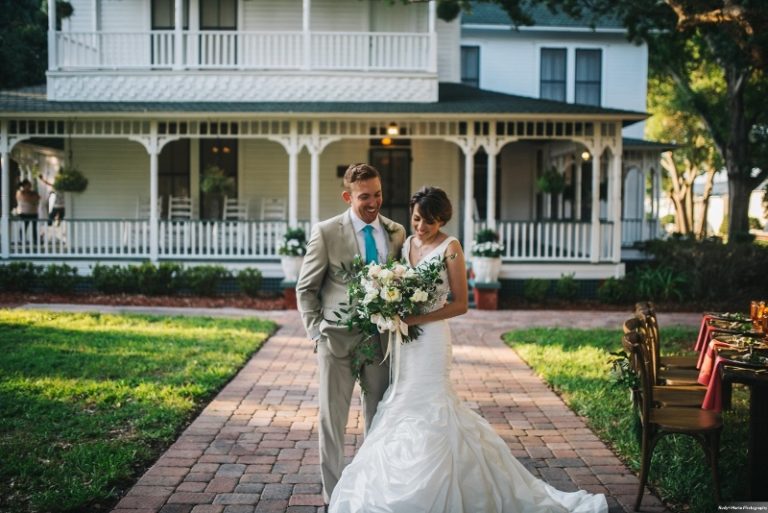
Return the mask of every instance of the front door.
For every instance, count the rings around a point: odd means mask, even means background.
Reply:
[[[380,172],[382,179],[383,202],[381,210],[381,214],[401,224],[408,230],[410,213],[409,212],[409,202],[411,194],[411,154],[410,149],[394,148],[371,148],[370,153],[370,163]]]

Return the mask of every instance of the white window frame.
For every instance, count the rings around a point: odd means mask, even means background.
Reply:
[[[579,42],[565,41],[567,42],[546,41],[548,42],[540,42],[535,44],[536,59],[535,70],[536,97],[540,98],[541,70],[541,49],[553,48],[566,49],[566,103],[575,103],[575,84],[576,74],[575,67],[576,63],[575,55],[577,50],[601,50],[601,60],[600,92],[601,106],[605,105],[605,98],[606,56],[608,48],[604,45],[592,44],[586,44]]]

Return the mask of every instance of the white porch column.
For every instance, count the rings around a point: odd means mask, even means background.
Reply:
[[[436,0],[430,0],[428,4],[428,27],[430,39],[429,70],[430,72],[435,73],[437,72],[437,46],[438,44],[436,28]]]
[[[581,221],[582,213],[582,159],[580,154],[574,158],[575,173],[574,178],[574,219],[577,221]]]
[[[311,226],[313,226],[319,222],[319,187],[320,183],[319,176],[319,158],[320,152],[315,148],[309,147],[310,157],[310,218]]]
[[[600,258],[601,241],[600,218],[600,185],[601,163],[601,157],[599,153],[599,146],[590,149],[592,156],[592,193],[591,216],[591,231],[590,260],[593,264],[599,262]]]
[[[174,7],[174,60],[173,69],[178,70],[183,69],[183,47],[184,49],[183,40],[183,0],[175,0]]]
[[[315,120],[312,125],[312,133],[310,137],[306,138],[303,142],[310,154],[310,215],[311,227],[320,221],[319,207],[320,197],[320,182],[319,171],[320,155],[328,144],[342,139],[339,137],[320,137],[319,123]]]
[[[56,0],[48,0],[47,4],[48,6],[48,71],[58,70],[57,61],[56,19]]]
[[[311,8],[311,0],[302,0],[302,36],[303,50],[302,69],[310,69],[311,55],[311,35],[310,30]]]
[[[0,120],[0,162],[1,166],[0,181],[0,189],[2,193],[0,200],[2,204],[2,208],[0,212],[0,256],[4,259],[8,259],[10,255],[10,216],[9,218],[11,197],[10,190],[10,147],[8,131],[8,124],[7,120]]]
[[[474,231],[473,206],[474,198],[474,156],[479,146],[474,134],[474,122],[470,120],[467,124],[467,135],[465,139],[458,141],[464,155],[465,162],[464,171],[465,176],[464,185],[464,237],[463,246],[466,254],[471,254]]]
[[[199,29],[200,25],[199,14],[199,0],[189,0],[189,17],[188,40],[188,45],[186,59],[185,58],[186,67],[192,69],[197,68],[200,61],[199,56]]]
[[[496,230],[496,219],[495,215],[496,209],[496,191],[497,187],[496,180],[496,158],[498,151],[494,152],[490,152],[486,147],[487,157],[487,205],[486,212],[487,226],[489,229]]]
[[[621,259],[622,209],[621,193],[623,177],[622,168],[622,145],[621,138],[617,138],[616,146],[613,147],[613,153],[611,161],[611,188],[609,194],[612,199],[611,203],[612,211],[608,213],[613,218],[612,237],[612,256],[611,261],[614,263],[619,263]]]
[[[158,159],[160,148],[158,137],[158,125],[157,121],[152,121],[150,125],[150,135],[148,140],[147,149],[150,159],[150,258],[151,262],[157,262],[159,253],[159,226],[158,222],[159,214],[157,206],[158,202]]]

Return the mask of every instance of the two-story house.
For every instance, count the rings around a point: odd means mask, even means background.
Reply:
[[[385,198],[382,213],[407,225],[409,195],[426,183],[443,187],[454,201],[455,217],[446,228],[469,248],[477,229],[488,226],[498,230],[506,246],[502,278],[556,277],[573,271],[580,280],[623,275],[622,241],[632,229],[632,216],[644,212],[645,175],[653,170],[658,149],[622,135],[644,119],[646,49],[625,43],[623,30],[606,27],[592,31],[563,24],[511,31],[503,13],[478,5],[472,15],[449,23],[437,19],[435,1],[402,4],[373,0],[72,0],[75,14],[57,24],[53,0],[49,0],[49,63],[46,86],[0,92],[0,155],[2,159],[0,235],[0,259],[66,260],[86,271],[96,261],[170,260],[259,266],[267,277],[281,277],[276,250],[285,227],[311,225],[342,210],[340,175],[350,162],[371,161],[382,173]],[[11,215],[17,181],[40,172],[50,182],[61,165],[77,167],[90,181],[84,193],[67,193],[64,221],[48,225],[42,204],[37,230]],[[204,187],[212,165],[235,183],[225,199]],[[565,177],[566,188],[557,194],[539,192],[536,178],[552,169]],[[37,182],[43,199],[48,186]]]

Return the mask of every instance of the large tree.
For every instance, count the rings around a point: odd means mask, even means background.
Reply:
[[[44,2],[40,0],[0,0],[0,49],[0,89],[8,89],[44,83],[47,64],[47,16],[43,9]]]
[[[670,76],[653,69],[649,79],[648,108],[652,115],[647,124],[646,133],[651,139],[675,143],[679,146],[675,151],[663,153],[662,165],[669,179],[666,183],[676,211],[677,232],[703,238],[707,236],[707,213],[715,174],[722,166],[722,160],[713,142],[706,124],[691,106],[689,97],[681,91]],[[717,68],[703,61],[688,79],[699,88],[710,82],[717,82]],[[694,182],[704,175],[704,190],[697,198],[694,192]],[[701,202],[702,208],[697,211],[695,204]],[[694,39],[687,44],[698,44]]]
[[[542,4],[593,24],[600,18],[611,17],[620,20],[627,29],[630,39],[648,44],[652,68],[671,78],[705,125],[726,166],[729,180],[729,242],[742,239],[741,234],[748,233],[748,211],[749,195],[768,175],[768,110],[762,106],[768,94],[768,0],[487,0],[503,6],[515,24],[529,25],[533,22],[526,12],[533,4]],[[459,9],[471,9],[470,0],[439,0],[441,17]],[[702,63],[714,65],[716,80],[703,83],[692,81]]]

